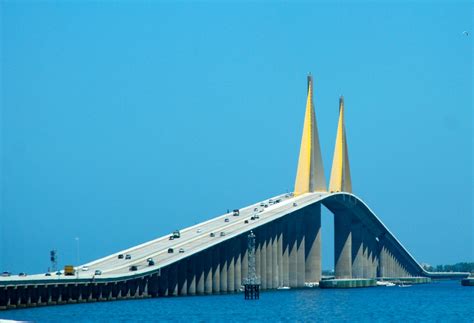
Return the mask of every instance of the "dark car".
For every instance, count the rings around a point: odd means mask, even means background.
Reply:
[[[51,276],[51,274],[52,273],[49,272],[45,273],[45,276]]]
[[[149,260],[148,262],[148,266],[154,266],[155,264],[155,262],[153,260]]]
[[[62,275],[61,271],[57,271],[56,274],[57,275],[59,276]]]
[[[124,257],[124,255],[123,254],[119,254],[118,257],[118,259],[123,259]]]
[[[127,254],[125,257],[125,259],[130,260],[131,259],[131,255]]]
[[[168,251],[168,253],[173,253],[174,252],[173,248],[169,248]]]
[[[130,266],[129,270],[132,271],[137,271],[137,269],[138,269],[136,265],[131,265],[133,266]]]
[[[22,272],[18,274],[20,275],[19,276],[23,277],[27,276],[27,274],[23,272]]]
[[[249,221],[247,220],[245,220],[244,223],[249,223]]]

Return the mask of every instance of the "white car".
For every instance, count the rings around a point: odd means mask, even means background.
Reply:
[[[202,231],[203,230],[199,229],[198,228],[197,233],[201,233]]]
[[[88,271],[89,269],[87,266],[83,266],[82,269],[82,271]]]

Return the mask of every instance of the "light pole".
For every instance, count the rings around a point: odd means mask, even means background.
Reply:
[[[76,245],[76,277],[79,278],[79,237],[75,237]]]

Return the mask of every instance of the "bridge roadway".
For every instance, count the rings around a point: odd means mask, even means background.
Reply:
[[[0,285],[19,285],[35,283],[56,283],[87,279],[102,280],[125,279],[131,276],[144,275],[176,262],[215,245],[310,205],[315,203],[320,202],[334,212],[341,207],[354,213],[374,235],[391,241],[416,270],[420,276],[436,277],[435,273],[426,272],[411,255],[362,200],[350,193],[308,193],[295,197],[289,194],[284,194],[273,197],[273,201],[281,199],[279,203],[269,205],[269,200],[265,200],[240,209],[240,216],[233,216],[231,212],[181,230],[181,237],[170,241],[167,235],[76,267],[79,276],[58,276],[53,273],[48,277],[43,273],[21,277],[14,275],[7,277],[0,277]],[[147,258],[153,258],[155,266],[148,266]],[[138,266],[138,271],[129,271],[132,265]],[[102,270],[102,275],[94,275],[95,270]],[[251,216],[259,214],[259,219],[251,220]],[[174,248],[174,253],[168,253],[168,248]],[[81,271],[83,266],[88,266],[88,271]],[[128,253],[132,257],[128,261],[125,257]],[[118,259],[118,254],[123,254],[124,259]],[[262,207],[261,203],[268,204],[268,207]],[[180,248],[184,249],[183,253],[178,252]],[[225,232],[225,236],[221,236],[221,232]],[[259,211],[254,211],[256,207]],[[212,232],[215,236],[211,237]]]
[[[310,193],[296,197],[286,193],[270,198],[274,201],[280,198],[281,202],[270,205],[268,199],[240,209],[240,216],[233,216],[231,212],[181,230],[181,237],[173,240],[169,240],[170,234],[130,248],[76,267],[79,276],[58,276],[53,273],[46,277],[44,273],[31,275],[24,277],[13,275],[9,277],[0,277],[0,285],[28,283],[32,281],[38,282],[59,281],[65,282],[79,279],[92,279],[99,280],[107,278],[116,278],[150,272],[180,260],[200,251],[283,216],[305,206],[318,201],[328,193]],[[153,258],[155,266],[148,266],[147,258]],[[132,265],[138,266],[138,271],[129,271]],[[259,219],[251,220],[251,216],[259,214]],[[95,275],[95,270],[102,270],[102,275]],[[174,253],[168,253],[168,248],[174,248]],[[128,253],[132,257],[128,261],[125,258]],[[118,254],[123,254],[124,259],[118,259]],[[85,266],[89,267],[87,271],[80,270]],[[179,253],[180,248],[184,248],[184,253]],[[269,205],[262,208],[261,203]],[[221,236],[220,232],[225,232],[225,236]],[[254,211],[255,207],[259,211]],[[225,223],[225,219],[230,220]],[[211,237],[212,232],[215,236]]]

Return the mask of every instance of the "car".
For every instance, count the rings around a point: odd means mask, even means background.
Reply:
[[[168,252],[167,250],[168,253],[173,253],[174,251],[174,249],[172,248],[168,248]]]
[[[255,219],[259,219],[259,215],[257,214],[254,215]]]
[[[62,275],[61,271],[57,271],[56,274],[58,276]]]
[[[51,276],[51,274],[52,273],[49,272],[45,273],[45,276]]]
[[[244,223],[246,223],[246,224],[250,222],[247,220],[245,220]]]
[[[155,265],[155,261],[154,263],[153,259],[152,259],[148,261],[148,266],[152,266]]]
[[[202,229],[199,229],[195,232],[200,233],[202,232]]]
[[[271,204],[273,204],[275,202],[271,199],[269,199],[268,203]]]
[[[268,206],[268,204],[265,204],[264,207],[267,208]]]
[[[133,265],[129,267],[129,271],[137,271],[137,269],[138,269],[136,265]]]
[[[215,233],[211,232],[210,235],[210,237],[215,237]]]
[[[258,207],[255,207],[253,211],[256,212],[258,211]]]
[[[95,270],[95,273],[93,274],[97,275],[101,275],[102,273],[102,271],[100,270]]]
[[[255,216],[253,216],[249,219],[254,220],[256,219]]]
[[[260,204],[261,207],[264,207],[265,205],[264,201],[263,203],[262,201]]]
[[[21,277],[26,277],[27,275],[27,273],[21,272],[17,275]]]
[[[7,277],[11,276],[11,273],[7,271],[3,271],[5,272],[2,272],[1,276],[3,277]]]
[[[87,266],[83,266],[82,269],[82,271],[88,271],[89,269]]]
[[[131,259],[131,255],[127,254],[125,257],[126,260],[130,260]]]
[[[174,236],[170,236],[169,239],[170,240],[174,240]]]
[[[153,261],[153,258],[149,257],[149,259],[148,257],[146,261],[148,262]]]
[[[221,231],[223,232],[220,232],[220,236],[225,236],[226,235],[225,232]]]
[[[238,209],[234,209],[233,212],[233,216],[239,216],[240,214],[240,210]]]
[[[265,209],[261,209],[261,211],[260,209],[258,213],[262,213],[264,210]]]
[[[293,206],[296,207],[297,205],[296,201],[295,203],[294,201]]]
[[[229,219],[227,218],[226,217],[224,221],[226,222],[229,222]]]
[[[124,255],[123,254],[119,254],[118,257],[118,259],[123,259],[124,257]]]
[[[179,251],[179,253],[184,253],[185,250],[182,248],[180,248]]]

